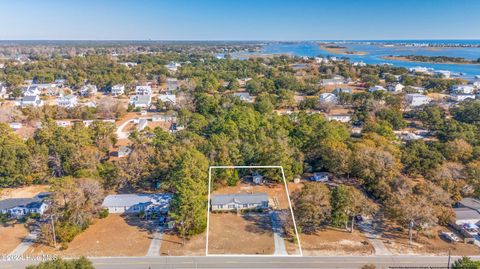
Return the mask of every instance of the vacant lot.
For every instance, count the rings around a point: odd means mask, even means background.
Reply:
[[[247,213],[239,215],[232,213],[216,213],[210,214],[209,241],[209,254],[273,254],[275,249],[274,246],[273,235],[270,216],[264,213]]]
[[[194,236],[188,240],[185,241],[185,244],[183,244],[183,240],[176,234],[167,232],[163,235],[163,239],[161,245],[160,255],[173,256],[201,256],[205,255],[206,238],[206,234],[204,233]]]
[[[300,234],[302,250],[304,255],[370,255],[374,253],[374,249],[367,241],[364,235],[358,232],[351,233],[349,232],[334,228],[330,228],[311,234]]]
[[[28,186],[16,188],[10,188],[0,189],[0,200],[4,199],[15,198],[30,198],[42,192],[46,192],[50,189],[48,185],[30,185],[32,186]]]
[[[382,235],[385,245],[392,254],[424,254],[447,255],[450,249],[452,255],[480,255],[480,249],[476,246],[472,244],[466,244],[461,242],[451,243],[446,241],[439,236],[440,231],[449,231],[448,228],[442,227],[435,227],[429,233],[428,238],[425,234],[419,233],[418,235],[414,231],[414,240],[411,245],[409,242],[408,231],[404,230],[403,232],[395,227],[391,227],[390,229],[385,229]]]
[[[0,225],[0,255],[7,255],[17,247],[28,233],[28,231],[23,224],[16,224],[9,226],[5,227]]]
[[[151,240],[151,224],[134,217],[125,218],[119,215],[111,214],[106,218],[95,221],[89,228],[79,235],[68,245],[68,249],[62,251],[43,245],[35,245],[29,249],[29,254],[54,254],[66,256],[143,256],[147,253]]]

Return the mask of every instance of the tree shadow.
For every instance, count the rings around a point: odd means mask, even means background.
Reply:
[[[137,228],[141,231],[144,231],[149,233],[150,234],[154,234],[159,226],[158,224],[158,220],[156,219],[143,219],[139,217],[135,214],[122,214],[121,216],[128,225],[133,226]],[[154,238],[149,236],[149,240],[150,239]]]
[[[261,234],[265,234],[273,232],[273,229],[271,217],[269,212],[247,212],[242,214],[242,217],[247,223],[245,227],[245,231],[252,233]]]

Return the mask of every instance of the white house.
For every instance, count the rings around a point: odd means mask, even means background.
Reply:
[[[173,196],[173,195],[169,193],[159,194],[123,194],[109,195],[103,200],[102,207],[107,209],[109,213],[116,214],[123,214],[121,213],[133,214],[142,212],[149,213],[155,213],[167,214],[169,209],[170,202]]]
[[[336,88],[332,93],[338,97],[339,94],[341,93],[345,93],[352,94],[353,92],[354,91],[350,88]]]
[[[212,211],[232,211],[250,209],[264,209],[268,208],[269,204],[269,196],[265,193],[252,193],[250,194],[230,194],[216,195],[212,195],[210,202]]]
[[[114,96],[119,96],[124,94],[125,90],[125,86],[120,84],[118,84],[111,87],[111,94]]]
[[[27,86],[22,88],[22,92],[23,96],[37,96],[41,94],[41,90],[36,86]]]
[[[24,107],[31,106],[35,107],[39,107],[43,106],[44,103],[37,94],[32,96],[25,96],[19,99],[16,103],[17,106]]]
[[[36,196],[32,198],[15,198],[0,200],[0,213],[5,214],[12,218],[20,218],[27,215],[32,214],[36,214],[43,215],[48,208],[48,203],[44,200],[50,193],[41,193]]]
[[[21,128],[22,128],[23,124],[22,126],[22,123],[18,122],[13,122],[8,125],[15,131]]]
[[[165,67],[171,72],[176,72],[181,65],[180,63],[174,62],[173,61],[171,62],[167,65]]]
[[[98,90],[96,85],[90,85],[90,84],[82,87],[79,91],[79,95],[85,97],[93,96],[97,94]]]
[[[57,105],[61,107],[68,108],[73,108],[78,105],[77,97],[74,95],[70,94],[70,95],[61,96],[57,98]]]
[[[345,84],[347,81],[343,76],[337,75],[330,79],[321,79],[320,81],[320,85],[323,86],[327,86],[336,85]]]
[[[164,103],[171,103],[169,104],[175,105],[176,103],[176,96],[173,94],[161,94],[157,97]]]
[[[329,121],[337,121],[346,123],[351,121],[351,115],[347,114],[333,114],[331,115],[326,115],[326,119]]]
[[[370,92],[384,91],[388,91],[382,86],[380,85],[376,85],[371,87],[367,90]]]
[[[474,100],[476,98],[475,94],[453,94],[449,95],[449,97],[452,101],[459,102],[464,101],[469,99]]]
[[[392,83],[394,84],[390,84],[387,88],[389,92],[398,93],[402,92],[405,87],[405,86],[400,83]]]
[[[418,66],[416,67],[409,68],[409,71],[412,73],[431,73],[429,72],[433,69],[425,67],[420,67]]]
[[[311,181],[320,182],[327,182],[329,180],[328,173],[324,172],[315,172],[310,178]]]
[[[450,90],[451,93],[462,94],[472,94],[474,91],[474,86],[472,85],[453,85]]]
[[[152,90],[151,86],[136,86],[136,87],[135,91],[136,95],[150,95],[152,94]]]
[[[240,100],[248,103],[253,103],[254,101],[253,97],[247,92],[236,92],[238,93],[233,93],[234,98],[235,97],[238,97]]]
[[[454,212],[456,217],[455,224],[461,226],[467,224],[479,225],[480,219],[480,201],[474,198],[464,198],[457,203],[454,209]]]
[[[332,93],[321,93],[319,99],[321,103],[329,103],[334,104],[338,101],[336,96]]]
[[[408,105],[412,107],[415,107],[427,104],[430,102],[430,98],[424,95],[420,94],[406,94],[405,97],[405,99]]]
[[[476,79],[478,80],[474,80],[469,83],[471,85],[477,89],[480,89],[480,80]]]
[[[151,106],[151,95],[133,95],[135,96],[131,96],[130,99],[129,104],[135,107],[136,108],[147,108]]]

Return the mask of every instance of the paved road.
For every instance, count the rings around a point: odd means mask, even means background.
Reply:
[[[260,268],[293,268],[297,269],[310,268],[359,268],[366,264],[374,264],[379,268],[387,268],[391,266],[405,267],[422,266],[443,267],[447,266],[448,257],[442,256],[383,256],[341,256],[337,257],[333,256],[319,257],[279,257],[269,256],[259,257],[245,256],[241,257],[237,256],[205,257],[164,257],[166,256],[152,258],[148,257],[128,257],[90,258],[97,269],[161,269],[181,268],[185,269],[190,268],[247,268],[251,269]],[[23,268],[28,264],[32,264],[25,262],[0,262],[0,268],[11,269]],[[453,261],[460,257],[452,257]],[[480,259],[478,255],[475,259]]]
[[[275,248],[274,255],[281,256],[289,255],[287,254],[284,238],[284,232],[282,226],[282,224],[277,212],[271,210],[270,214],[274,239],[274,244]]]

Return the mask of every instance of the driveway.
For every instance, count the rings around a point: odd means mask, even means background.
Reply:
[[[271,218],[272,223],[272,227],[274,239],[274,243],[275,247],[274,255],[280,255],[278,256],[288,255],[285,244],[284,237],[284,233],[281,221],[276,211],[272,211],[269,213]]]
[[[373,226],[372,222],[370,222],[366,221],[366,222],[359,223],[358,226],[360,230],[364,232],[367,237],[367,238],[374,248],[375,250],[375,255],[391,255],[390,251],[388,250],[381,239],[379,234],[373,227]]]

